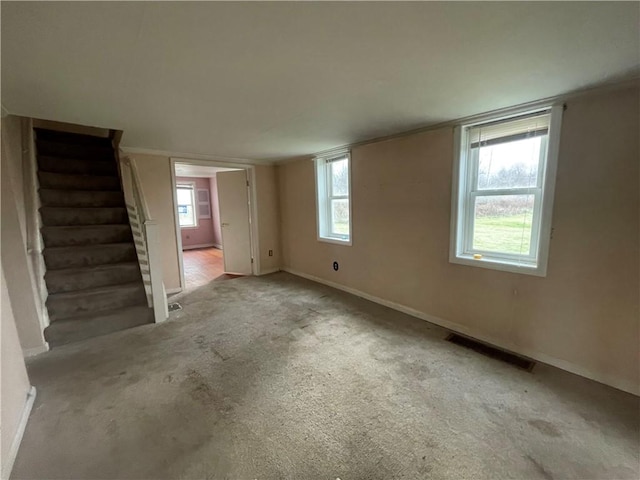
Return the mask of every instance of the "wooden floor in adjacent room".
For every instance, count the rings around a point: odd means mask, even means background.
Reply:
[[[223,253],[221,249],[213,248],[206,248],[183,251],[183,255],[185,279],[187,289],[199,287],[207,284],[216,279],[224,279],[231,276],[224,275]]]

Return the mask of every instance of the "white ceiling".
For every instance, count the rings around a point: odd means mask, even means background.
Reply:
[[[200,178],[207,177],[213,177],[219,172],[238,170],[239,169],[216,167],[201,165],[186,164],[180,163],[175,163],[175,170],[176,176],[185,177],[196,177]]]
[[[9,113],[81,124],[124,129],[123,146],[251,159],[276,159],[310,153],[560,94],[635,74],[640,63],[639,40],[640,4],[603,2],[489,3],[302,2],[298,3],[234,2],[2,2],[2,105]]]

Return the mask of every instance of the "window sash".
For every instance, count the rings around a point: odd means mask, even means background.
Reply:
[[[180,228],[188,228],[197,227],[198,225],[196,208],[195,197],[195,189],[194,185],[179,184],[176,187],[176,191],[183,190],[189,191],[190,197],[190,203],[185,205],[188,207],[191,207],[193,222],[188,224],[181,224],[179,219]],[[180,204],[177,205],[180,206]]]
[[[334,223],[333,214],[333,201],[338,200],[345,200],[349,202],[349,197],[331,197],[329,199],[327,211],[328,218],[327,221],[329,236],[341,239],[348,239],[351,232],[350,216],[348,223],[348,234],[337,232],[333,230]]]
[[[350,173],[350,158],[349,154],[341,154],[327,158],[316,158],[316,178],[318,218],[318,239],[334,240],[342,243],[351,242],[351,232]],[[335,232],[333,228],[332,205],[334,200],[347,200],[349,208],[348,234]],[[343,195],[332,195],[333,187],[332,162],[347,160],[347,169],[348,181],[347,194]]]
[[[327,191],[326,194],[327,201],[325,210],[327,231],[328,236],[342,240],[348,239],[351,232],[351,218],[349,218],[349,232],[348,234],[337,232],[333,229],[334,225],[333,218],[333,200],[345,200],[349,201],[349,195],[333,195],[333,163],[347,160],[347,175],[349,175],[349,158],[341,154],[341,156],[326,160],[324,164],[324,172],[326,180]]]
[[[479,168],[480,161],[479,160],[480,148],[468,144],[467,151],[467,167],[466,192],[482,192],[482,194],[491,194],[486,192],[497,191],[495,192],[510,190],[520,189],[543,188],[544,177],[544,173],[546,169],[546,161],[548,141],[548,135],[541,137],[541,142],[539,152],[538,169],[535,187],[511,187],[488,189],[482,189],[478,188]],[[513,140],[508,140],[500,143],[507,143]]]
[[[465,169],[467,175],[464,179],[463,195],[459,208],[458,215],[462,217],[460,222],[461,230],[461,250],[460,254],[471,257],[476,254],[480,254],[483,258],[507,261],[511,263],[519,263],[537,267],[539,253],[540,231],[542,220],[542,208],[548,144],[548,128],[542,136],[540,145],[536,186],[530,187],[522,187],[483,189],[478,188],[479,166],[479,157],[480,149],[484,145],[481,141],[479,149],[476,143],[471,143],[471,138],[468,132],[473,127],[467,127],[466,143],[463,147],[466,152],[465,161],[460,163],[460,167]],[[511,195],[530,195],[534,196],[529,254],[516,254],[505,252],[491,251],[474,248],[475,218],[475,206],[477,198],[487,197],[508,196]],[[508,136],[495,138],[492,144],[505,143],[521,139],[509,134]],[[539,135],[530,135],[522,138],[532,138]]]
[[[332,164],[337,162],[347,160],[347,170],[349,163],[349,157],[342,155],[337,157],[326,160],[324,165],[326,178],[327,178],[326,182],[327,187],[326,189],[327,197],[331,199],[338,198],[348,198],[349,194],[343,195],[334,195],[333,192],[334,191],[333,184],[333,177]],[[346,173],[349,175],[349,172]]]
[[[532,263],[536,261],[538,254],[540,219],[542,200],[542,189],[536,189],[536,192],[529,191],[525,193],[518,191],[514,193],[508,193],[502,192],[497,195],[471,194],[468,198],[466,206],[466,212],[464,228],[465,232],[463,240],[463,254],[468,255],[480,254],[484,256],[482,257],[507,259],[513,261],[523,261],[527,263]],[[475,204],[477,198],[488,197],[516,195],[524,195],[532,195],[534,198],[533,202],[532,223],[530,237],[529,255],[479,249],[473,247],[474,242],[475,222]]]
[[[335,232],[333,228],[333,210],[332,208],[334,200],[345,200],[349,201],[349,195],[332,195],[333,189],[333,180],[332,163],[343,160],[348,157],[341,156],[340,157],[325,161],[323,166],[326,177],[326,190],[325,194],[327,199],[325,211],[326,219],[326,223],[328,236],[340,239],[348,239],[350,232],[350,217],[349,220],[349,234]]]

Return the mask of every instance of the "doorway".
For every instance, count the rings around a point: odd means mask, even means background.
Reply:
[[[249,188],[252,168],[192,160],[172,159],[173,198],[176,223],[176,233],[182,289],[189,290],[205,286],[211,282],[225,280],[253,273],[252,211],[251,192]]]

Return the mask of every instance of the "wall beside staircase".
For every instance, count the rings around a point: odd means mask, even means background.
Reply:
[[[0,186],[1,194],[1,253],[2,263],[7,276],[7,288],[16,320],[16,326],[21,345],[26,355],[34,354],[46,350],[46,344],[44,340],[42,323],[35,278],[30,265],[30,259],[26,250],[26,220],[23,171],[22,166],[22,118],[14,116],[2,117],[2,153]]]
[[[24,205],[24,177],[22,157],[22,123],[24,119],[21,117],[12,115],[2,118],[2,140],[3,144],[6,148],[6,159],[4,156],[2,160],[7,162],[7,173],[16,202],[20,206]],[[17,211],[20,230],[23,237],[26,237],[26,213],[23,207]]]
[[[138,154],[130,156],[135,160],[141,184],[151,217],[158,222],[162,257],[163,281],[168,292],[175,291],[181,288],[174,212],[173,207],[170,158],[163,156]]]
[[[21,430],[26,420],[25,416],[28,412],[28,395],[31,389],[16,328],[15,318],[9,297],[3,267],[0,285],[1,327],[0,333],[1,343],[0,349],[1,355],[0,388],[2,409],[0,419],[0,453],[2,460],[2,466],[1,479],[9,478],[10,470],[16,447],[20,440]]]

